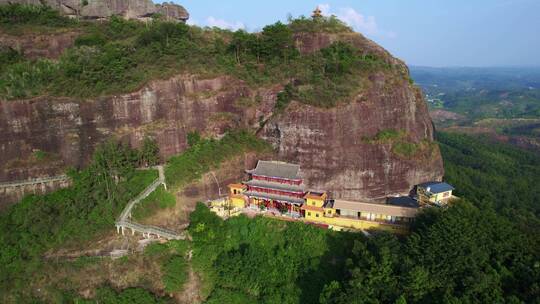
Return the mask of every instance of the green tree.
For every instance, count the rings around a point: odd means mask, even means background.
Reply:
[[[229,49],[233,52],[237,63],[241,64],[248,60],[250,56],[254,55],[254,56],[258,57],[258,50],[253,47],[257,44],[256,40],[258,39],[256,35],[248,33],[244,30],[240,29],[233,33],[232,39],[229,45]]]
[[[149,137],[145,137],[143,144],[139,152],[139,159],[140,165],[148,167],[158,165],[160,160],[159,153],[159,147],[155,139]]]
[[[192,147],[198,144],[201,140],[201,136],[199,132],[195,130],[196,131],[192,131],[187,134],[187,142],[189,147]]]
[[[292,30],[286,25],[280,22],[278,22],[272,25],[265,26],[261,34],[261,52],[262,56],[265,60],[272,61],[278,59],[287,62],[295,57],[298,53],[297,49],[295,48]]]

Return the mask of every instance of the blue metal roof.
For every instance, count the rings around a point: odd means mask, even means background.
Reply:
[[[429,192],[435,194],[450,191],[455,189],[454,187],[447,183],[443,182],[427,182],[425,183],[419,184],[418,187],[421,187],[427,190],[429,187]]]

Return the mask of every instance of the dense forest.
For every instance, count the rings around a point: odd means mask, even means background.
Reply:
[[[157,178],[157,170],[135,170],[145,159],[153,159],[156,155],[144,155],[143,150],[137,151],[115,141],[110,141],[102,145],[95,151],[91,164],[86,168],[80,171],[73,169],[68,172],[72,179],[72,186],[46,195],[30,195],[0,215],[0,277],[0,290],[5,292],[10,291],[24,290],[27,280],[40,270],[42,256],[48,249],[75,242],[85,241],[114,226],[114,221],[129,200],[138,194]]]
[[[140,193],[157,178],[157,170],[137,170],[137,168],[155,165],[159,160],[159,150],[154,140],[146,137],[140,149],[136,150],[115,140],[108,141],[97,148],[90,163],[85,169],[79,170],[71,169],[68,173],[72,179],[72,186],[46,195],[30,195],[0,215],[0,293],[0,300],[26,303],[36,300],[27,289],[30,283],[39,278],[46,277],[45,273],[49,262],[43,259],[47,251],[78,244],[97,239],[114,228],[114,222],[128,201]],[[229,132],[220,140],[200,138],[198,133],[190,133],[190,148],[182,154],[170,159],[166,166],[166,176],[173,182],[168,185],[175,187],[189,183],[199,178],[208,170],[218,167],[221,162],[246,152],[267,152],[270,146],[247,131],[238,130]],[[163,281],[167,292],[179,291],[186,278],[184,253],[187,249],[185,242],[175,241],[168,246],[150,246],[145,252],[145,259],[149,261],[158,260],[163,266]],[[143,299],[150,298],[159,302],[163,301],[153,296],[147,298],[148,291],[134,289],[117,293],[105,286],[96,294],[96,301],[103,303],[133,303],[129,300],[139,296]],[[148,206],[162,208],[174,206],[176,202],[173,194],[160,188],[141,203],[141,208],[134,211],[134,218],[145,217],[156,210],[148,210]],[[57,301],[81,301],[72,290],[55,290],[56,287],[49,286],[57,296]],[[69,269],[88,262],[83,256],[82,261],[59,266]],[[137,303],[155,303],[142,301]],[[215,156],[220,151],[219,157]]]
[[[447,209],[426,209],[416,221],[410,236],[402,238],[386,233],[374,233],[370,238],[359,234],[333,232],[297,223],[286,223],[263,218],[252,220],[242,216],[224,222],[201,204],[192,215],[190,231],[193,237],[194,264],[203,275],[209,303],[505,303],[540,303],[540,253],[538,189],[535,185],[540,175],[540,157],[511,147],[461,135],[440,133],[438,137],[444,157],[447,172],[446,179],[456,186],[462,199]]]

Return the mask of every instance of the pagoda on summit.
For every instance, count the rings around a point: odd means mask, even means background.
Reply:
[[[318,6],[317,6],[315,10],[313,11],[312,16],[313,19],[317,19],[322,17],[322,12]]]

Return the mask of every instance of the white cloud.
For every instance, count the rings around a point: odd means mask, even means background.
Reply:
[[[374,16],[366,16],[358,12],[354,9],[349,7],[343,7],[338,9],[337,12],[334,12],[329,4],[319,4],[319,8],[324,16],[334,15],[341,20],[356,30],[362,33],[372,36],[382,36],[390,38],[394,38],[397,36],[395,32],[383,30],[379,28]]]
[[[328,4],[319,4],[318,7],[320,9],[323,16],[330,16],[330,5]]]
[[[236,30],[245,28],[245,25],[241,22],[229,22],[223,19],[215,18],[213,16],[209,16],[206,20],[206,24],[211,27],[218,27],[224,29]]]

